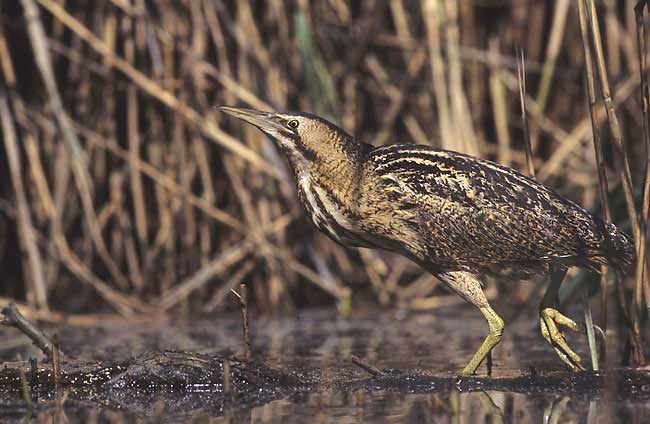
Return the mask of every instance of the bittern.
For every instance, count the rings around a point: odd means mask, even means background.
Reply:
[[[233,107],[220,107],[221,111],[254,125],[274,140],[288,159],[296,179],[298,196],[307,215],[318,229],[335,241],[345,246],[379,248],[395,252],[409,258],[434,275],[451,290],[479,309],[488,322],[490,332],[461,373],[465,375],[473,374],[502,338],[504,322],[491,307],[483,291],[483,280],[489,275],[515,280],[536,274],[550,274],[551,280],[540,306],[540,323],[542,335],[571,370],[583,370],[580,356],[568,345],[560,326],[579,331],[578,324],[558,311],[558,292],[567,268],[577,266],[598,270],[603,263],[620,271],[628,267],[634,258],[633,244],[623,232],[531,178],[511,168],[456,152],[438,149],[423,145],[395,144],[375,148],[354,138],[327,120],[311,114],[263,112]]]

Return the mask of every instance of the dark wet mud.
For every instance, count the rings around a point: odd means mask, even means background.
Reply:
[[[208,419],[217,422],[433,422],[443,418],[460,422],[610,422],[647,422],[650,417],[650,373],[644,370],[618,369],[608,375],[601,373],[570,374],[566,372],[539,335],[534,316],[521,318],[507,329],[505,340],[495,352],[495,367],[491,378],[484,375],[460,378],[455,375],[483,338],[481,318],[470,308],[463,307],[413,315],[390,311],[340,319],[331,311],[307,311],[293,317],[273,319],[252,316],[252,360],[244,360],[238,316],[144,325],[108,324],[91,328],[49,327],[66,353],[56,389],[50,362],[39,362],[35,367],[16,358],[43,357],[31,344],[13,329],[0,329],[0,418],[0,422],[23,422],[28,415],[39,423],[65,418],[70,422],[129,422],[133,420],[179,422]],[[372,376],[349,361],[354,354],[385,372],[383,376]],[[28,409],[21,379],[21,368],[35,407]],[[571,342],[584,354],[585,338],[577,335]]]

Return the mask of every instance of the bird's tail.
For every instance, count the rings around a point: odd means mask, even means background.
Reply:
[[[614,225],[604,221],[603,235],[605,240],[602,247],[603,251],[603,256],[601,262],[615,269],[618,274],[625,275],[631,265],[634,261],[636,256],[634,244],[631,237],[621,231]]]

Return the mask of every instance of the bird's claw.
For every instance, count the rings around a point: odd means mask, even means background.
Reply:
[[[562,314],[558,310],[551,308],[546,308],[540,311],[540,324],[542,335],[554,349],[556,353],[565,364],[573,371],[584,371],[585,369],[581,364],[581,359],[579,355],[572,350],[566,342],[565,338],[558,328],[558,326],[564,326],[575,332],[581,332],[581,326],[574,321]]]

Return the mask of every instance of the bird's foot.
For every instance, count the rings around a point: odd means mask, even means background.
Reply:
[[[549,343],[563,362],[574,372],[586,370],[581,364],[581,357],[573,351],[567,343],[564,336],[557,326],[564,326],[575,332],[580,332],[580,326],[574,321],[562,314],[558,310],[551,308],[546,308],[540,311],[540,324],[542,335]]]

